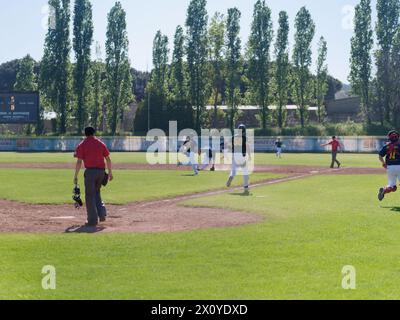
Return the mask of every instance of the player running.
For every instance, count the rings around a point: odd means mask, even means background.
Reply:
[[[188,136],[180,149],[183,154],[188,157],[189,162],[187,164],[183,164],[180,162],[178,162],[178,166],[187,165],[193,166],[192,167],[192,169],[195,175],[198,175],[199,172],[198,167],[198,161],[196,158],[197,143],[192,138]]]
[[[243,186],[245,195],[250,195],[249,186],[250,178],[249,176],[248,161],[251,161],[251,150],[249,144],[247,143],[247,139],[246,126],[242,124],[238,128],[241,134],[235,135],[232,139],[232,167],[229,179],[228,178],[227,187],[229,188],[237,174],[238,169],[242,170],[243,178],[244,182]]]
[[[283,144],[279,138],[275,143],[276,150],[276,154],[277,158],[282,158],[282,150]]]
[[[388,133],[389,142],[383,147],[379,154],[379,159],[384,167],[387,171],[388,179],[389,183],[386,188],[380,188],[378,196],[379,201],[382,201],[384,199],[385,195],[397,191],[397,181],[400,180],[400,145],[399,141],[400,139],[400,135],[397,131],[393,130]]]
[[[331,141],[329,143],[321,145],[321,147],[331,146],[332,150],[332,162],[330,168],[333,169],[335,164],[336,163],[339,169],[341,167],[341,163],[337,160],[337,154],[340,148],[341,150],[342,148],[342,147],[340,143],[337,139],[336,136],[333,136]]]
[[[202,155],[200,151],[200,156],[202,156],[202,166],[197,170],[202,171],[204,171],[208,166],[212,166],[210,168],[210,171],[215,171],[216,156],[216,152],[212,151],[213,150],[209,147],[206,147]]]

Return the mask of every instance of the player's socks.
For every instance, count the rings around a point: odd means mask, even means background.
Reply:
[[[228,188],[231,187],[234,177],[229,177],[228,181],[226,185]]]

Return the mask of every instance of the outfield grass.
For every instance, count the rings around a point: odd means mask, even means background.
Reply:
[[[329,166],[331,162],[331,158],[330,154],[312,154],[308,153],[304,154],[284,154],[282,159],[277,159],[275,154],[258,153],[255,157],[255,161],[256,165],[272,165],[293,166],[291,165],[325,167]],[[0,163],[72,163],[75,161],[72,153],[12,153],[4,152],[0,154]],[[378,156],[373,154],[339,154],[339,160],[347,167],[379,167]],[[111,157],[114,163],[125,163],[142,164],[147,163],[146,158],[146,153],[112,153]]]
[[[293,299],[400,299],[399,261],[400,239],[399,195],[393,194],[381,205],[376,199],[376,188],[386,182],[385,176],[370,175],[366,176],[319,176],[253,190],[251,198],[232,194],[193,200],[185,204],[228,208],[255,212],[266,217],[262,224],[231,228],[175,233],[150,234],[47,235],[0,235],[0,298],[41,299]],[[54,265],[57,269],[57,291],[44,291],[41,287],[41,270],[44,265]],[[342,276],[341,272],[344,265],[353,265],[357,271],[357,290],[348,291],[341,288]]]
[[[194,178],[191,172],[173,171],[142,171],[116,170],[114,174],[115,180],[108,185],[103,191],[104,202],[111,204],[125,204],[131,202],[164,198],[224,188],[229,173],[223,172],[202,172]],[[66,170],[0,169],[0,191],[0,198],[35,204],[58,204],[71,203],[72,189],[73,171]],[[283,175],[264,173],[252,174],[252,182],[269,179],[282,177]],[[81,173],[80,181],[83,192],[84,186],[82,172]],[[238,179],[234,182],[238,185],[242,181]]]

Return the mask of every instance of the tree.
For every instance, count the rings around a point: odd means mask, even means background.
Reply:
[[[14,90],[19,91],[35,91],[38,89],[36,76],[34,72],[35,61],[29,54],[20,61],[18,71],[16,75],[16,81],[14,85]]]
[[[279,128],[283,127],[285,120],[285,112],[284,107],[286,107],[288,101],[289,81],[289,55],[288,51],[289,45],[288,39],[289,35],[289,26],[288,15],[284,10],[279,13],[279,27],[275,46],[276,66],[275,80],[276,84],[276,92],[277,114],[277,120]]]
[[[225,83],[224,74],[224,53],[225,45],[224,47],[225,35],[225,19],[223,14],[216,12],[211,20],[208,34],[209,40],[209,57],[211,66],[210,70],[211,76],[213,102],[214,106],[213,127],[216,128],[217,126],[218,114],[218,103],[222,98]]]
[[[158,31],[153,42],[153,69],[150,83],[148,87],[149,97],[150,101],[146,102],[150,104],[151,119],[150,128],[155,128],[153,127],[164,129],[168,127],[167,123],[168,117],[165,117],[165,109],[167,105],[167,90],[168,68],[168,57],[169,53],[168,44],[168,37],[162,34],[161,31]]]
[[[174,37],[174,47],[171,66],[171,85],[173,89],[174,101],[180,106],[186,105],[187,95],[186,85],[186,81],[184,60],[184,41],[185,41],[183,28],[181,26],[177,26],[176,31]]]
[[[129,43],[127,33],[126,14],[120,2],[116,2],[114,6],[108,14],[108,19],[106,47],[106,76],[107,99],[108,124],[111,134],[115,135],[117,131],[118,123],[123,117],[124,111],[128,103],[133,100],[132,91],[132,77],[130,71],[130,64],[128,58],[128,49]]]
[[[90,91],[90,82],[91,50],[93,39],[92,5],[89,0],[75,0],[74,13],[74,31],[73,48],[75,52],[76,64],[74,72],[74,87],[77,100],[76,116],[77,124],[77,130],[79,134],[82,133],[83,127],[87,119],[88,107],[89,103],[88,98]]]
[[[90,111],[90,115],[91,125],[97,130],[99,129],[100,125],[103,121],[105,117],[101,117],[102,113],[102,109],[104,102],[104,92],[103,94],[104,84],[105,68],[102,60],[101,53],[101,49],[99,44],[97,42],[96,47],[96,60],[92,64],[91,68],[92,72],[92,82],[91,87],[93,91],[93,97],[91,106]]]
[[[182,27],[178,25],[174,37],[174,46],[170,71],[170,78],[169,82],[170,90],[168,107],[169,107],[168,113],[169,119],[178,121],[178,130],[193,127],[193,110],[190,105],[187,81],[187,67],[184,61],[185,50],[184,46],[185,40],[184,32]]]
[[[228,10],[226,38],[226,44],[227,52],[226,56],[227,60],[227,75],[228,105],[230,109],[229,126],[232,131],[234,127],[235,116],[237,112],[237,102],[238,89],[240,82],[240,78],[241,74],[239,69],[241,64],[241,41],[239,37],[240,27],[240,19],[241,15],[240,11],[236,8],[230,8]]]
[[[302,7],[296,16],[295,25],[296,32],[295,35],[295,42],[293,55],[294,75],[295,97],[296,102],[299,109],[301,125],[304,129],[307,113],[307,106],[309,102],[312,89],[311,86],[311,77],[309,69],[312,62],[312,52],[311,47],[315,32],[315,25],[308,10],[304,7]]]
[[[35,91],[38,89],[36,77],[35,72],[34,74],[35,61],[30,55],[26,55],[20,62],[17,74],[16,75],[16,81],[14,86],[14,90],[19,91]],[[42,128],[42,120],[43,116],[42,115],[43,113],[40,109],[38,120],[36,126],[36,132],[41,134]],[[26,128],[27,135],[31,135],[31,126],[29,123]]]
[[[58,126],[57,130],[59,134],[65,134],[67,129],[67,121],[70,111],[68,107],[70,74],[70,41],[69,37],[70,15],[70,0],[49,0],[49,6],[52,8],[54,15],[49,17],[49,28],[45,40],[44,55],[41,63],[40,78],[40,84],[46,99],[50,102],[57,114]]]
[[[161,31],[158,31],[154,39],[153,44],[153,66],[152,81],[155,88],[160,95],[165,95],[166,86],[167,82],[168,58],[169,53],[168,44],[168,36],[162,35]]]
[[[249,77],[255,94],[256,100],[261,109],[262,129],[266,131],[267,123],[270,88],[270,48],[273,36],[273,31],[271,15],[271,11],[267,6],[264,0],[257,0],[254,9],[253,18],[248,46],[248,53],[250,66],[249,69]]]
[[[327,43],[323,36],[321,37],[318,45],[318,55],[316,75],[316,98],[318,110],[318,122],[321,123],[323,118],[324,109],[325,97],[328,91],[328,68],[326,63],[327,55]]]
[[[398,128],[400,125],[400,28],[399,28],[394,38],[393,46],[391,51],[390,60],[390,71],[391,69],[390,78],[390,100],[392,101],[393,117],[392,121],[394,126]]]
[[[380,91],[380,95],[382,99],[379,104],[381,106],[380,115],[381,124],[383,125],[384,121],[390,122],[391,118],[390,101],[391,90],[390,77],[390,54],[392,49],[394,37],[399,27],[399,17],[400,5],[399,0],[377,0],[377,9],[378,19],[376,25],[376,29],[377,41],[379,45],[379,48],[376,53],[377,74],[378,88]]]
[[[197,131],[201,130],[202,113],[208,96],[207,91],[207,29],[208,17],[206,7],[206,0],[191,0],[188,10],[186,22],[187,32],[187,56],[189,76],[190,95],[192,105],[196,110],[196,115],[195,126]]]
[[[354,26],[355,24],[354,35],[351,41],[351,59],[350,57],[351,69],[349,79],[351,83],[353,92],[354,93],[360,96],[362,109],[365,120],[367,124],[371,124],[370,95],[371,67],[372,62],[371,59],[371,52],[373,44],[373,33],[371,25],[371,0],[361,0],[355,9],[355,15]]]
[[[0,90],[3,91],[11,91],[15,88],[14,87],[16,80],[16,75],[20,66],[21,60],[19,59],[15,59],[10,61],[0,64]]]

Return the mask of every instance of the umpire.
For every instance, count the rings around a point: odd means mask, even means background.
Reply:
[[[86,169],[84,174],[85,188],[85,196],[88,220],[86,226],[91,227],[97,226],[99,222],[105,222],[106,220],[107,212],[104,203],[102,202],[100,190],[102,185],[105,181],[106,177],[105,166],[105,159],[107,164],[108,176],[109,181],[113,181],[112,164],[110,157],[110,153],[106,146],[102,141],[95,137],[95,128],[89,127],[85,129],[86,139],[80,143],[76,149],[74,157],[78,159],[76,165],[74,180],[74,184],[78,185],[78,176],[83,162]]]

